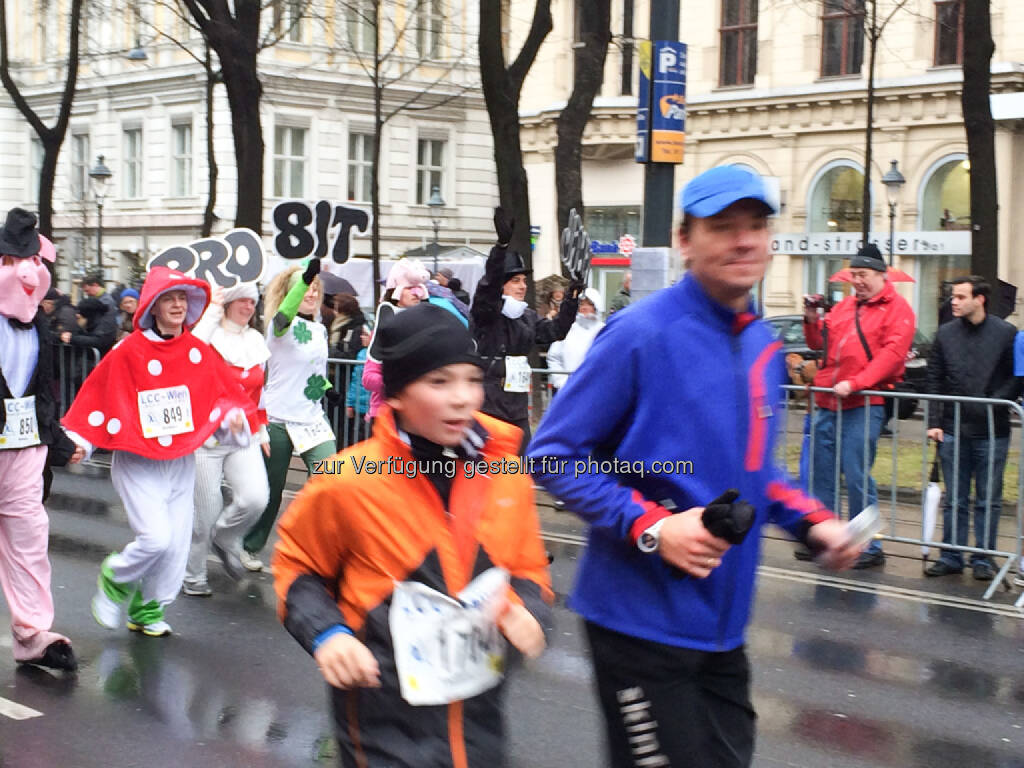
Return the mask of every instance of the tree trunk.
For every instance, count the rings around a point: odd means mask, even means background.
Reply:
[[[39,182],[39,231],[45,236],[52,239],[53,191],[59,153],[66,135],[77,85],[79,57],[80,23],[84,0],[72,0],[69,24],[69,49],[66,75],[56,123],[52,128],[46,127],[24,97],[11,75],[8,55],[7,8],[5,0],[0,0],[0,79],[12,100],[36,133],[43,146],[44,156]]]
[[[591,113],[593,102],[603,83],[605,61],[611,38],[611,0],[594,0],[580,16],[581,34],[583,47],[576,50],[573,90],[557,121],[557,143],[554,154],[557,219],[559,231],[567,225],[570,210],[575,209],[585,221],[582,187],[582,137]],[[563,264],[562,271],[564,276],[569,276]]]
[[[994,52],[989,0],[965,0],[963,12],[963,85],[961,99],[970,166],[970,201],[972,233],[971,272],[985,278],[995,289],[998,285],[998,207],[995,154],[995,128],[990,105],[991,75],[991,59]]]
[[[262,89],[257,73],[255,50],[246,61],[239,58],[231,60],[232,54],[220,55],[223,76],[230,107],[237,169],[237,205],[234,226],[248,228],[258,233],[262,233],[264,144],[260,113],[260,100]]]
[[[226,89],[231,115],[237,173],[237,205],[234,226],[247,228],[262,233],[264,146],[260,110],[262,87],[258,73],[257,57],[259,52],[261,0],[181,0],[199,27],[207,43],[217,55],[221,65],[221,75]]]
[[[867,117],[865,133],[865,152],[864,173],[862,195],[862,239],[864,246],[869,242],[872,216],[872,204],[870,179],[873,159],[873,119],[875,96],[875,66],[877,49],[880,32],[877,26],[877,0],[871,0],[871,21],[866,30],[869,47],[869,55],[867,97]]]
[[[208,198],[204,212],[201,236],[206,239],[211,236],[214,222],[217,193],[217,183],[219,171],[215,156],[214,135],[214,92],[218,77],[213,70],[209,47],[207,44],[205,53],[206,85],[205,89],[206,101],[206,148],[208,168]]]
[[[545,37],[552,28],[550,0],[537,0],[530,30],[519,54],[510,66],[505,65],[501,0],[480,0],[480,30],[478,40],[482,88],[491,125],[500,201],[507,214],[516,220],[510,247],[522,255],[527,268],[532,269],[532,256],[530,248],[530,219],[527,177],[522,160],[519,121],[519,102],[523,82]],[[532,302],[533,285],[531,280],[527,300]]]
[[[372,215],[371,236],[371,249],[373,284],[373,302],[374,309],[379,304],[381,292],[380,287],[381,274],[380,263],[380,216],[379,169],[383,123],[383,88],[381,83],[380,26],[380,5],[379,1],[374,4],[375,17],[374,28],[374,58],[373,69],[374,107],[374,134],[373,161],[371,169],[371,211]]]

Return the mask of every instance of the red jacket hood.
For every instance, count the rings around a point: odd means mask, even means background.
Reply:
[[[187,296],[188,306],[185,323],[185,328],[190,328],[198,322],[210,300],[210,287],[205,281],[190,277],[179,271],[157,265],[150,270],[142,287],[138,307],[133,319],[133,327],[137,330],[147,330],[153,326],[152,307],[158,297],[171,290],[184,290]]]

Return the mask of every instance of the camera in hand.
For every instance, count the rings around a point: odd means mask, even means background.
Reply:
[[[828,310],[830,307],[830,303],[824,295],[819,294],[804,295],[804,307],[809,309],[811,308]]]

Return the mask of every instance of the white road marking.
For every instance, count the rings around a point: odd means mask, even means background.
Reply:
[[[4,698],[0,697],[0,716],[4,716],[16,720],[23,720],[42,716],[43,713]]]

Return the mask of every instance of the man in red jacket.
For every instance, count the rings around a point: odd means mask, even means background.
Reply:
[[[869,473],[875,459],[876,445],[885,420],[883,399],[879,397],[852,397],[852,393],[862,390],[886,390],[903,378],[906,357],[912,342],[915,326],[914,311],[887,280],[885,263],[876,245],[868,244],[860,249],[850,262],[851,284],[855,293],[840,301],[824,318],[819,318],[817,307],[805,309],[804,327],[808,347],[825,351],[813,385],[833,391],[815,393],[816,412],[813,425],[814,452],[810,492],[840,514],[840,507],[835,462],[837,450],[840,458],[840,469],[846,480],[847,502],[851,519],[868,506],[877,502],[877,488]],[[861,569],[884,565],[885,558],[880,543],[874,540],[853,567]],[[864,447],[865,438],[869,442],[866,458]]]

